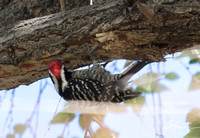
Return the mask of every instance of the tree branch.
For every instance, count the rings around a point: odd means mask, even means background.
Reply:
[[[117,59],[143,60],[148,59],[155,61],[164,61],[164,55],[177,52],[200,43],[200,5],[199,1],[164,1],[161,3],[156,3],[152,0],[150,0],[145,3],[139,3],[138,1],[124,0],[106,0],[108,1],[97,4],[90,7],[88,2],[88,6],[78,5],[78,8],[70,9],[65,5],[67,11],[58,13],[60,6],[56,7],[48,7],[45,12],[40,11],[38,14],[25,14],[27,19],[34,15],[35,19],[21,20],[23,16],[19,15],[10,22],[10,18],[6,18],[6,14],[0,14],[0,24],[4,25],[0,27],[0,85],[0,89],[8,89],[16,87],[22,84],[29,84],[39,79],[48,77],[47,67],[50,62],[56,59],[60,59],[67,63],[67,67],[72,68],[76,68],[91,63],[90,58],[84,46],[87,42],[94,48],[98,43],[100,46],[95,54],[97,61],[103,61]],[[0,13],[4,13],[9,12],[8,17],[10,17],[14,9],[8,7],[13,5],[12,1],[4,7],[0,5]],[[35,2],[30,1],[26,8],[32,10],[34,6]],[[54,14],[46,15],[51,8]],[[45,10],[40,4],[39,8]]]

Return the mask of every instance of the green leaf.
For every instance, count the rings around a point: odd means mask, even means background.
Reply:
[[[190,130],[190,132],[183,138],[199,138],[200,134],[200,124],[198,125],[194,128]]]
[[[22,132],[23,134],[26,129],[28,127],[25,125],[15,125],[14,127],[14,131],[15,133],[19,133],[21,136]]]
[[[180,78],[179,77],[176,73],[172,72],[167,74],[166,73],[166,77],[165,75],[166,79],[173,80]]]
[[[192,64],[200,62],[199,61],[199,59],[197,58],[193,58],[195,59],[190,59],[189,64]]]
[[[194,109],[190,110],[188,114],[187,113],[186,121],[192,123],[199,122],[200,124],[200,109],[196,108],[192,108]]]
[[[189,122],[190,132],[183,138],[199,138],[200,134],[200,109],[196,108],[193,109],[189,112],[187,116],[186,121]]]
[[[83,114],[82,113],[79,117],[79,123],[82,129],[85,129],[85,122]]]
[[[99,113],[99,115],[95,114],[86,114],[86,116],[84,116],[82,113],[79,118],[79,123],[82,129],[85,129],[85,117],[87,117],[86,119],[87,119],[88,126],[93,120],[93,119],[97,120],[97,121],[102,123],[103,121],[104,115],[100,115]]]
[[[67,123],[74,119],[75,115],[71,113],[63,112],[59,112],[61,113],[58,113],[52,121],[53,124],[58,123]]]

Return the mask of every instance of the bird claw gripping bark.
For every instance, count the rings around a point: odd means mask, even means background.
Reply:
[[[87,51],[91,58],[94,64],[95,60],[94,53],[99,46],[99,45],[96,46],[91,50],[90,51],[89,44],[86,44],[85,46]]]
[[[94,52],[96,51],[99,46],[99,44],[98,44],[91,50],[90,50],[88,42],[85,46],[87,51],[90,56],[90,57],[93,62],[94,67],[95,65],[99,65],[95,60]],[[100,65],[103,66],[105,69],[105,66],[110,62],[107,61],[103,64]]]

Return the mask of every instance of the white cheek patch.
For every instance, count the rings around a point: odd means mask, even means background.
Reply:
[[[54,82],[54,85],[57,91],[58,93],[59,91],[58,86],[58,82],[57,78],[53,75],[51,71],[49,69],[49,72]]]
[[[64,66],[62,66],[61,74],[62,84],[62,92],[64,92],[64,88],[68,86],[68,82],[65,78],[64,70]]]

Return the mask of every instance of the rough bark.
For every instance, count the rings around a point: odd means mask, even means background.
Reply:
[[[91,48],[100,45],[95,54],[96,60],[101,61],[117,59],[143,60],[164,61],[164,56],[168,54],[174,53],[193,46],[200,43],[200,2],[196,0],[163,0],[158,3],[154,0],[145,1],[117,0],[95,1],[93,6],[89,6],[89,1],[81,0],[65,0],[65,12],[61,12],[59,1],[55,0],[32,1],[26,0],[6,0],[0,3],[0,89],[7,89],[14,88],[22,84],[29,84],[39,79],[48,77],[47,67],[50,62],[57,59],[63,60],[69,68],[75,68],[92,63],[84,45],[89,44]]]

